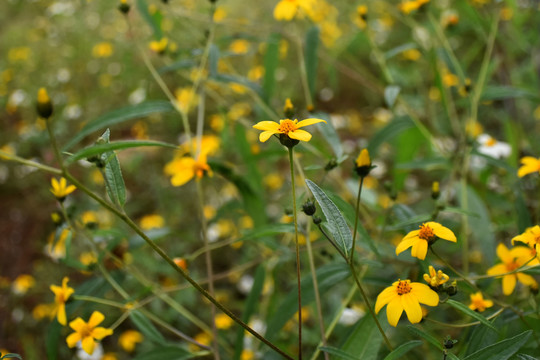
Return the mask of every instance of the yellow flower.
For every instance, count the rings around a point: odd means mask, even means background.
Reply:
[[[237,54],[246,54],[249,50],[249,41],[248,41],[244,39],[238,39],[236,40],[235,40],[230,44],[229,49],[232,53]]]
[[[289,21],[293,19],[300,9],[310,10],[311,6],[312,0],[280,0],[274,9],[273,15],[276,20],[282,20]]]
[[[51,100],[46,89],[42,87],[38,90],[37,99],[37,107],[36,105],[38,115],[43,119],[47,119],[51,116],[53,112],[53,108]]]
[[[137,343],[141,343],[144,339],[143,335],[139,332],[135,330],[129,330],[125,331],[119,336],[118,343],[122,349],[123,348],[126,352],[133,352]]]
[[[113,45],[109,42],[102,42],[95,45],[92,50],[92,55],[96,58],[106,58],[111,56],[113,52]]]
[[[14,294],[23,295],[31,288],[35,285],[35,280],[33,276],[26,274],[21,274],[23,275],[20,275],[13,281],[12,286]]]
[[[93,354],[95,346],[95,340],[100,340],[105,337],[113,334],[113,330],[102,327],[96,327],[106,318],[100,311],[94,311],[90,317],[89,321],[85,322],[82,318],[79,317],[69,323],[69,325],[75,332],[69,335],[66,339],[68,347],[73,348],[80,341],[83,350],[90,355]]]
[[[519,241],[525,243],[531,248],[535,249],[535,250],[538,255],[540,252],[540,226],[536,224],[536,226],[528,228],[525,232],[517,236],[512,239],[512,244],[513,246],[515,241]]]
[[[414,49],[409,49],[402,52],[401,55],[401,56],[404,60],[415,61],[419,60],[422,55],[420,51],[416,49],[412,48]]]
[[[57,238],[54,231],[49,235],[47,243],[46,251],[49,256],[55,260],[65,257],[66,251],[66,241],[68,237],[71,233],[67,228],[63,228]]]
[[[102,360],[118,360],[118,358],[115,353],[109,352],[107,353],[105,353],[101,359]]]
[[[535,172],[539,172],[540,174],[540,158],[536,159],[536,158],[529,156],[528,156],[521,158],[520,162],[523,165],[518,169],[518,173],[517,173],[519,177],[524,177],[524,176]]]
[[[63,201],[67,195],[68,195],[73,192],[77,188],[73,185],[71,185],[67,186],[67,182],[65,178],[63,177],[62,177],[59,182],[56,178],[51,178],[51,183],[52,189],[49,190],[53,193],[53,194],[59,201]]]
[[[162,228],[164,225],[164,221],[163,217],[157,214],[149,214],[151,215],[146,215],[141,218],[139,222],[140,222],[140,228],[144,230],[148,230],[158,228]]]
[[[520,272],[516,272],[511,274],[505,274],[515,270],[527,263],[531,258],[531,253],[528,247],[515,247],[510,250],[502,243],[498,245],[496,251],[498,256],[502,263],[494,266],[487,270],[488,275],[492,276],[504,274],[502,281],[503,293],[506,295],[510,295],[515,288],[517,280],[518,281],[527,286],[538,287],[538,284],[535,279],[531,276]],[[538,263],[538,260],[536,260],[528,264]]]
[[[184,88],[179,88],[175,91],[175,95],[177,102],[178,107],[184,112],[189,112],[190,109],[198,103],[198,97],[191,87],[182,87]]]
[[[493,301],[489,300],[484,300],[482,293],[480,291],[470,295],[471,304],[469,306],[470,309],[474,311],[482,312],[486,310],[486,308],[492,307],[493,305]]]
[[[174,186],[181,186],[185,184],[195,177],[200,180],[205,174],[212,176],[212,171],[210,167],[207,163],[207,157],[205,153],[201,153],[197,159],[186,156],[176,159],[174,159],[165,166],[164,173],[171,176],[171,184]]]
[[[241,354],[240,360],[253,360],[255,357],[255,355],[253,351],[248,349],[244,349]]]
[[[429,274],[424,274],[423,279],[428,283],[431,288],[436,288],[441,285],[445,283],[449,280],[449,276],[443,273],[442,270],[435,271],[434,267],[430,265],[429,268]]]
[[[69,298],[74,292],[73,288],[67,286],[69,279],[68,277],[64,277],[62,281],[62,286],[52,285],[51,284],[50,289],[55,295],[55,301],[54,299],[55,307],[53,310],[53,314],[56,314],[58,322],[62,325],[66,326],[67,322],[65,307],[65,304]]]
[[[56,308],[56,304],[54,303],[50,303],[46,304],[40,304],[36,305],[32,311],[32,315],[34,319],[39,320],[43,319],[47,317],[52,320],[53,317],[54,319],[54,311]]]
[[[368,9],[366,5],[359,5],[356,9],[356,13],[354,18],[353,19],[354,23],[361,29],[365,29],[367,25],[367,15]]]
[[[212,338],[209,334],[202,332],[194,336],[194,340],[198,343],[207,346],[211,344]],[[196,345],[192,343],[189,344],[189,349],[194,352],[200,350],[199,346]]]
[[[384,290],[378,295],[375,306],[375,312],[378,313],[384,306],[388,304],[386,311],[389,324],[395,327],[397,324],[404,310],[405,310],[408,320],[412,323],[419,323],[422,319],[422,311],[420,303],[430,306],[436,306],[439,302],[439,297],[437,293],[424,284],[407,280],[398,280]]]
[[[262,121],[253,126],[255,129],[264,131],[259,135],[259,140],[262,142],[266,142],[273,134],[283,134],[291,139],[303,141],[309,141],[312,137],[310,133],[299,128],[322,122],[326,123],[325,120],[313,118],[309,118],[299,122],[295,118],[295,120],[286,119],[280,120],[279,124],[272,121]]]
[[[396,248],[396,256],[410,247],[412,247],[411,252],[411,256],[416,257],[421,260],[424,260],[426,256],[429,244],[433,243],[438,238],[454,242],[458,241],[457,240],[453,232],[449,229],[436,222],[428,222],[421,225],[419,230],[412,231],[407,234],[398,245]]]
[[[355,162],[356,168],[357,169],[355,169],[359,176],[364,177],[368,175],[372,168],[371,163],[371,161],[369,153],[367,149],[362,149],[362,150],[357,158]]]
[[[217,329],[221,329],[225,330],[230,328],[233,325],[234,321],[227,315],[222,313],[215,316],[215,324]]]
[[[164,54],[167,48],[168,42],[168,38],[164,37],[157,41],[151,41],[149,44],[150,49],[155,52],[161,55],[162,54]]]

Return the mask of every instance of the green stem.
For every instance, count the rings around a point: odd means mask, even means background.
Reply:
[[[320,224],[319,223],[318,227],[321,232],[333,246],[340,254],[347,263],[348,259],[345,253],[337,246],[333,240],[324,230]]]
[[[351,251],[349,261],[347,262],[352,263],[353,263],[354,259],[354,254],[356,243],[357,232],[359,219],[359,211],[361,195],[364,180],[364,176],[361,176],[359,182],[359,186],[356,204],[356,208],[355,221],[353,236]]]
[[[46,126],[50,139],[56,159],[61,169],[64,170],[64,166],[62,157],[58,147],[57,142],[52,130],[52,126],[51,122],[52,120],[50,118],[46,120]]]
[[[114,301],[99,298],[91,296],[81,295],[73,295],[72,298],[75,301],[84,301],[91,302],[123,309],[125,309],[125,304]]]
[[[298,231],[297,218],[296,200],[295,179],[294,168],[293,147],[288,147],[289,155],[289,161],[290,165],[291,181],[293,204],[293,218],[295,230],[296,259],[297,275],[298,299],[298,359],[301,360],[302,358],[302,314],[301,291],[300,262],[299,251]],[[305,240],[309,242],[309,239]]]
[[[58,175],[62,175],[62,170],[38,163],[34,161],[28,160],[15,155],[10,154],[1,150],[0,151],[0,159],[4,159],[6,160],[15,162],[32,167],[48,172]]]

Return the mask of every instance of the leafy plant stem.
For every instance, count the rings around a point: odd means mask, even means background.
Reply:
[[[0,150],[0,159],[2,159],[15,162],[41,170],[58,175],[62,175],[62,170],[52,167],[47,166],[34,161],[25,159],[15,155]]]
[[[359,211],[360,203],[362,188],[364,180],[364,176],[361,176],[359,181],[359,185],[357,198],[355,212],[355,223],[354,227],[352,245],[350,255],[350,257],[348,261],[349,263],[353,263],[354,259],[354,254],[355,250],[357,233],[359,218]]]
[[[333,240],[325,231],[319,223],[318,227],[321,232],[327,239],[332,245],[340,254],[345,260],[346,261],[348,261],[348,259],[344,252],[337,246]]]
[[[300,263],[298,234],[297,215],[296,194],[295,183],[294,164],[293,147],[288,147],[290,168],[291,180],[292,193],[293,207],[293,218],[295,230],[295,238],[296,260],[297,276],[298,298],[298,359],[301,360],[302,358],[302,314],[301,291],[301,284]]]

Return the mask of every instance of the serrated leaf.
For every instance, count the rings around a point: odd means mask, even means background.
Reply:
[[[66,151],[70,149],[85,137],[94,132],[132,119],[145,117],[151,114],[175,110],[174,107],[167,101],[157,100],[159,101],[150,101],[117,109],[107,113],[89,122],[63,147],[63,151]]]
[[[413,334],[421,337],[437,348],[442,351],[443,350],[442,341],[438,341],[435,337],[427,333],[418,327],[416,327],[412,325],[407,325],[407,330]]]
[[[361,359],[340,349],[334,347],[328,346],[322,346],[324,347],[320,347],[320,350],[327,353],[331,355],[338,356],[336,357],[340,359],[351,360],[359,360]]]
[[[306,183],[322,210],[330,227],[330,230],[337,246],[339,246],[347,257],[352,247],[352,234],[343,216],[335,204],[330,199],[323,190],[310,180],[306,179]]]
[[[107,192],[112,202],[122,207],[125,205],[126,197],[126,192],[125,185],[122,174],[119,161],[114,151],[110,151],[100,155],[101,162],[105,165],[101,170],[104,177]],[[98,141],[106,144],[110,142],[110,131],[108,128]]]
[[[306,74],[308,86],[312,99],[315,91],[315,85],[317,77],[318,56],[318,52],[319,38],[320,30],[318,26],[313,26],[306,32],[305,49],[305,60]]]
[[[422,344],[422,341],[418,340],[412,340],[401,345],[395,349],[389,354],[383,359],[385,360],[396,360],[412,349]]]
[[[479,321],[484,325],[488,327],[497,332],[499,332],[498,331],[489,320],[487,320],[484,316],[479,313],[472,310],[470,308],[463,304],[454,300],[450,299],[448,299],[445,303],[449,305],[463,313],[470,316]]]
[[[111,142],[103,144],[95,144],[78,151],[65,160],[67,165],[68,165],[78,160],[90,157],[115,150],[119,150],[137,147],[148,147],[152,146],[165,147],[174,149],[178,149],[177,145],[167,143],[158,141],[136,140],[125,140],[123,141],[119,141]]]
[[[396,100],[399,94],[401,89],[399,86],[395,85],[388,85],[384,90],[384,99],[387,105],[390,110],[394,105]]]
[[[507,360],[521,348],[528,340],[532,333],[532,330],[528,330],[511,338],[506,339],[484,348],[479,350],[463,359],[464,360]]]
[[[147,339],[159,344],[165,344],[166,341],[162,334],[155,327],[150,320],[138,311],[134,309],[129,316],[137,328],[144,334]]]

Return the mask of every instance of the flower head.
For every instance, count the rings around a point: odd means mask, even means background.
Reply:
[[[424,274],[423,278],[428,284],[431,288],[436,288],[445,283],[449,280],[449,276],[443,273],[442,270],[435,271],[434,267],[430,265],[429,268],[429,274]]]
[[[419,323],[422,319],[422,311],[420,303],[430,306],[436,306],[439,302],[439,295],[428,286],[424,284],[407,280],[398,280],[384,290],[378,295],[375,306],[375,312],[378,313],[384,306],[388,304],[386,311],[389,324],[395,327],[397,324],[404,310],[405,310],[408,320],[412,323]]]
[[[412,231],[407,234],[398,245],[396,249],[396,256],[410,247],[412,247],[411,252],[411,256],[416,257],[421,260],[425,259],[429,245],[439,238],[453,242],[457,241],[456,237],[453,232],[449,229],[436,222],[428,222],[421,225],[419,230]]]
[[[489,269],[488,268],[487,274],[491,276],[498,275],[502,275],[503,280],[502,281],[503,293],[506,295],[510,295],[515,288],[516,282],[518,281],[527,286],[538,287],[538,284],[535,279],[531,276],[520,272],[508,273],[514,271],[527,263],[532,264],[537,264],[539,260],[535,259],[532,263],[528,261],[531,260],[531,253],[529,248],[520,246],[515,247],[510,250],[502,243],[497,246],[496,253],[503,263],[495,265]]]
[[[536,159],[536,158],[529,156],[522,157],[520,161],[522,165],[518,170],[518,174],[517,172],[518,177],[524,177],[524,176],[532,173],[539,172],[540,174],[540,158]]]
[[[498,141],[489,135],[487,134],[480,134],[477,139],[477,140],[480,145],[478,148],[478,152],[493,158],[507,158],[511,153],[511,146],[507,143]]]
[[[527,244],[530,248],[534,248],[538,255],[540,252],[540,226],[536,224],[536,226],[528,228],[525,232],[517,236],[512,239],[512,244],[513,246],[515,241],[519,241]]]
[[[67,286],[69,279],[68,277],[64,277],[62,281],[62,286],[52,285],[50,286],[50,290],[55,294],[55,298],[54,302],[55,306],[53,310],[53,314],[56,314],[58,322],[62,325],[66,325],[67,323],[65,305],[70,296],[74,293],[74,289]]]
[[[66,197],[68,195],[73,192],[77,188],[73,185],[71,185],[67,186],[67,182],[65,178],[61,177],[59,182],[56,178],[51,178],[51,184],[52,188],[50,190],[57,199],[58,201],[62,202]]]
[[[52,114],[53,110],[52,103],[46,89],[42,87],[38,90],[37,99],[37,112],[39,116],[45,119],[48,119]]]
[[[486,308],[492,307],[493,305],[493,301],[484,299],[482,294],[480,291],[470,295],[471,304],[469,306],[470,309],[474,311],[482,312],[486,310]]]
[[[355,169],[357,173],[360,177],[364,177],[368,175],[372,168],[373,168],[368,150],[364,148],[360,153],[355,162],[356,169]]]
[[[85,322],[83,319],[79,317],[69,323],[69,325],[75,332],[69,335],[66,339],[67,345],[71,348],[75,347],[78,342],[81,341],[81,345],[83,350],[90,355],[94,352],[95,344],[96,346],[95,340],[100,340],[105,337],[113,334],[113,330],[102,327],[96,327],[106,318],[100,311],[94,311],[90,317],[89,321]]]
[[[298,122],[298,120],[283,119],[278,123],[271,121],[262,121],[253,126],[255,129],[264,131],[259,135],[259,140],[262,142],[266,142],[273,134],[282,134],[290,139],[308,142],[312,137],[310,133],[299,128],[322,122],[326,123],[325,120],[313,118],[309,118]]]
[[[167,48],[168,44],[169,43],[168,38],[164,37],[159,40],[160,41],[155,40],[150,42],[149,44],[149,48],[153,51],[161,55],[164,54]]]
[[[127,330],[122,333],[119,337],[118,342],[121,348],[122,348],[127,352],[133,352],[137,343],[141,343],[144,339],[143,335],[139,332],[135,330]]]
[[[186,156],[180,158],[174,159],[165,166],[164,170],[165,174],[172,176],[171,183],[174,186],[181,186],[185,184],[195,177],[200,180],[205,175],[212,176],[212,171],[207,162],[207,158],[205,153],[201,153],[196,159],[192,157]]]
[[[296,16],[300,9],[302,9],[305,11],[310,11],[312,4],[312,0],[280,0],[274,9],[273,15],[276,20],[281,20],[290,21]]]

